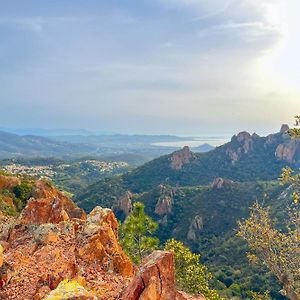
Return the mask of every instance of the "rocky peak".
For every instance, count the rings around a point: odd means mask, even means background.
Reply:
[[[238,133],[236,137],[236,138],[239,143],[242,143],[243,142],[251,139],[251,134],[248,132],[245,131]]]
[[[226,151],[227,155],[231,158],[232,164],[234,164],[240,159],[242,155],[246,154],[253,150],[253,143],[256,138],[260,137],[256,134],[251,135],[251,134],[245,131],[244,132],[237,133],[239,134],[233,136]]]
[[[193,154],[188,146],[184,146],[182,149],[174,152],[171,157],[171,168],[175,169],[176,170],[180,170],[183,166],[184,165],[190,163],[191,160],[193,156]]]
[[[290,128],[289,129],[289,125],[285,124],[282,124],[281,128],[280,129],[280,133],[282,134],[286,134]]]

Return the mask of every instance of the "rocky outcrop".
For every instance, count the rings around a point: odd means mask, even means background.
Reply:
[[[168,214],[172,212],[173,199],[171,197],[167,196],[165,197],[161,197],[159,198],[155,208],[155,213],[158,215],[163,215]]]
[[[129,191],[127,191],[119,200],[117,204],[113,207],[113,210],[118,212],[119,211],[123,213],[125,217],[126,218],[130,213],[132,209],[132,198],[133,196],[131,192]]]
[[[299,160],[300,160],[300,141],[298,140],[291,140],[287,143],[281,144],[276,148],[275,155],[277,159],[285,161],[289,163],[294,163]]]
[[[174,257],[172,252],[156,251],[149,256],[145,259],[142,266],[129,285],[125,290],[122,295],[121,299],[124,300],[167,300],[174,300],[176,295],[175,284]]]
[[[225,186],[234,184],[233,183],[233,181],[225,178],[217,177],[219,178],[214,179],[214,180],[211,185],[211,189],[212,188],[220,189],[224,187]]]
[[[289,125],[285,124],[282,124],[281,128],[280,129],[280,133],[283,134],[287,134],[290,128],[289,129]]]
[[[134,299],[145,300],[153,300],[196,299],[175,290],[175,276],[174,257],[172,252],[156,251],[144,260],[142,267],[137,270],[123,251],[118,241],[118,222],[112,210],[100,207],[94,208],[88,216],[63,194],[47,183],[43,182],[35,182],[33,196],[19,218],[15,218],[13,222],[2,225],[0,235],[0,299],[15,300],[50,300],[54,299],[107,300],[119,299],[128,300]]]
[[[170,163],[171,168],[175,169],[176,170],[181,170],[184,165],[190,163],[191,160],[193,156],[193,154],[190,150],[188,146],[186,146],[181,149],[182,150],[175,151],[172,155],[170,159],[171,161],[171,165]]]
[[[160,197],[159,197],[155,207],[155,213],[160,216],[169,214],[172,212],[173,200],[174,192],[175,192],[173,188],[161,184],[160,186],[159,184],[159,191]]]
[[[123,251],[118,242],[118,223],[112,211],[108,209],[97,207],[86,217],[85,213],[81,210],[69,199],[54,188],[46,186],[44,191],[40,190],[43,186],[39,184],[39,191],[34,195],[44,197],[40,199],[33,198],[28,204],[20,218],[15,220],[10,227],[1,231],[0,238],[1,245],[5,245],[4,260],[6,265],[1,267],[0,273],[0,299],[29,299],[43,299],[49,291],[56,289],[61,281],[80,278],[84,278],[88,290],[93,290],[98,299],[116,299],[128,280],[133,274],[133,265]],[[90,298],[77,298],[81,300]]]
[[[41,181],[37,181],[33,188],[32,197],[23,211],[20,217],[20,224],[33,224],[54,223],[58,223],[62,221],[68,221],[72,219],[85,219],[86,215],[84,211],[75,205],[75,203],[73,202],[61,192],[56,189],[48,183]]]
[[[196,215],[190,225],[189,228],[187,236],[188,241],[189,240],[196,241],[197,237],[201,232],[203,228],[203,220],[202,216]]]
[[[253,144],[254,140],[259,138],[260,137],[256,134],[251,135],[250,133],[246,132],[241,132],[233,136],[231,140],[231,147],[229,147],[226,151],[227,155],[231,158],[232,164],[236,163],[241,157],[242,155],[247,154],[253,150]]]
[[[195,296],[176,290],[175,285],[175,277],[174,256],[172,252],[162,251],[155,251],[143,261],[142,265],[132,280],[122,293],[120,299],[123,300],[205,300],[205,298],[199,295]]]

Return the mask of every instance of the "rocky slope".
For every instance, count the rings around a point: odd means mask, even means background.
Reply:
[[[194,297],[175,290],[174,259],[171,252],[156,251],[149,257],[145,259],[144,263],[140,269],[135,268],[118,243],[118,223],[113,212],[109,209],[95,207],[88,215],[68,198],[47,182],[39,181],[33,183],[31,197],[21,214],[7,222],[1,224],[0,245],[0,299],[12,300],[69,299],[99,299],[142,300],[205,299],[201,297]],[[12,187],[20,181],[13,177],[2,177],[1,187]]]

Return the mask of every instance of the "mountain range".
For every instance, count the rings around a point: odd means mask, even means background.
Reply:
[[[146,205],[146,212],[156,220],[159,224],[158,236],[162,242],[171,237],[175,237],[188,245],[195,251],[202,253],[202,257],[216,277],[215,287],[223,291],[224,297],[238,296],[243,298],[251,287],[259,291],[270,289],[273,299],[284,299],[278,292],[278,283],[269,273],[248,263],[246,258],[247,246],[235,236],[237,221],[246,218],[249,213],[249,207],[257,200],[271,206],[276,218],[282,221],[286,218],[284,212],[289,200],[289,187],[279,185],[277,181],[283,167],[289,166],[295,169],[300,165],[300,141],[291,139],[287,132],[289,126],[283,125],[279,132],[263,137],[245,131],[233,136],[230,142],[206,153],[194,153],[187,146],[180,150],[153,160],[125,174],[103,179],[78,193],[75,199],[79,206],[89,211],[96,205],[111,207],[121,221],[130,213],[133,202],[140,201]],[[232,283],[238,284],[239,292],[231,290]]]

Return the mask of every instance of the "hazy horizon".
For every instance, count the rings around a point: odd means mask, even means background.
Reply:
[[[0,128],[84,128],[88,130],[132,134],[165,134],[190,135],[227,133],[232,134],[241,131],[264,133],[277,131],[282,123],[292,124],[293,118],[299,108],[300,69],[298,55],[300,48],[298,41],[300,26],[298,15],[300,4],[295,0],[286,1],[252,0],[239,1],[231,0],[153,0],[129,1],[63,0],[59,1],[12,0],[0,2],[0,34],[2,42],[0,48],[0,99],[1,103]]]

